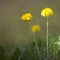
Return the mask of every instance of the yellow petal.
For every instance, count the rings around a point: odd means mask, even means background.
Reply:
[[[32,32],[37,32],[41,30],[39,29],[41,29],[39,25],[33,25],[32,28]]]
[[[29,21],[33,18],[32,17],[31,13],[26,13],[21,16],[21,20],[28,21]]]
[[[44,17],[49,17],[49,16],[53,15],[54,12],[53,11],[51,8],[45,8],[41,11],[41,15]]]

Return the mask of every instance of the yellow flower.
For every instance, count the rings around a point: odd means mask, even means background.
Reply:
[[[33,33],[40,31],[40,29],[41,29],[39,25],[33,25],[32,28],[32,32],[35,32]]]
[[[51,8],[45,8],[41,11],[41,15],[44,17],[49,17],[49,16],[53,15],[54,12],[53,11]]]
[[[26,13],[22,15],[21,18],[23,21],[29,21],[33,18],[32,17],[31,13]]]

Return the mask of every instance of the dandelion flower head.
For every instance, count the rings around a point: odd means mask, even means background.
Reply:
[[[21,18],[23,21],[29,21],[33,18],[32,17],[31,13],[26,13],[22,15]]]
[[[51,8],[45,8],[41,11],[41,15],[44,17],[49,17],[49,16],[53,15],[54,12],[53,11]]]
[[[40,31],[40,29],[41,29],[39,25],[33,25],[32,28],[32,32],[35,32],[33,33]]]

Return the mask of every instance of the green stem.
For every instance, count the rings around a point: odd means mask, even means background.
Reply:
[[[39,58],[39,60],[41,60],[39,48],[34,37],[33,36],[33,40],[35,44],[35,45]]]
[[[46,41],[47,53],[47,59],[48,57],[48,18],[47,20],[47,24],[46,35]]]

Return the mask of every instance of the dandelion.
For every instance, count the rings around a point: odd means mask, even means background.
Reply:
[[[33,25],[32,28],[32,32],[35,32],[33,33],[40,31],[40,29],[41,29],[39,25]]]
[[[53,11],[51,8],[44,8],[41,13],[42,16],[44,17],[48,17],[52,15],[53,15],[54,12]]]
[[[39,32],[41,29],[42,28],[38,25],[33,25],[32,28],[32,32],[35,33]],[[38,46],[35,38],[37,37],[34,35],[36,37],[33,37],[33,40],[35,44],[39,57],[40,60],[41,60],[39,48]]]
[[[31,13],[26,13],[21,16],[21,20],[26,21],[31,21],[32,17]]]
[[[46,17],[47,22],[45,23],[47,23],[46,26],[46,41],[47,53],[47,57],[48,55],[48,17],[52,15],[53,15],[54,12],[53,11],[51,8],[44,8],[41,12],[41,16]]]

